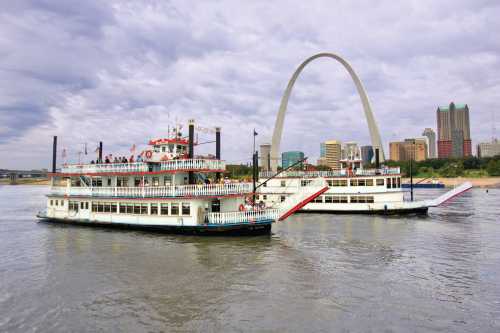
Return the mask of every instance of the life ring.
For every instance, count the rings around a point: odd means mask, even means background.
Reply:
[[[151,159],[152,155],[152,151],[151,150],[147,150],[149,151],[146,151],[145,155],[147,159]]]
[[[239,210],[240,212],[245,211],[245,206],[242,204],[239,205]]]

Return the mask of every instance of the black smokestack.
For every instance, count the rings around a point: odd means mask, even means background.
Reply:
[[[189,122],[188,126],[189,130],[189,137],[188,154],[188,158],[193,160],[194,156],[194,121],[192,118]],[[189,184],[195,184],[194,175],[192,171],[190,171],[189,174]]]
[[[379,153],[379,149],[377,147],[375,150],[375,165],[378,170],[380,167]]]
[[[98,162],[101,163],[103,162],[102,157],[103,148],[103,144],[101,140],[99,143],[99,149]]]
[[[221,132],[220,134],[221,129],[220,127],[216,127],[216,155],[216,159],[220,160],[221,156]]]
[[[57,136],[54,136],[53,139],[53,148],[52,165],[52,173],[54,173],[56,172],[56,168],[57,152]]]
[[[216,132],[216,153],[215,151],[216,160],[220,160],[221,158],[221,130],[220,126],[215,128]],[[216,181],[219,181],[220,177],[220,173],[216,173]]]

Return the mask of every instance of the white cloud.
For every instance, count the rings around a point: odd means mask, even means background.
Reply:
[[[108,151],[125,154],[131,144],[145,143],[149,137],[163,136],[169,123],[195,118],[203,127],[223,126],[223,159],[240,162],[249,160],[254,126],[260,134],[259,141],[269,141],[282,93],[292,73],[302,60],[317,52],[333,51],[346,57],[364,82],[385,142],[421,134],[424,127],[435,127],[435,107],[451,102],[468,103],[471,109],[472,136],[475,141],[489,139],[491,112],[495,111],[500,89],[499,60],[500,4],[493,1],[415,1],[405,2],[339,1],[282,2],[116,1],[87,1],[76,7],[64,1],[19,1],[5,6],[0,18],[0,154],[10,157],[1,161],[0,167],[24,168],[49,166],[51,135],[59,135],[62,146],[67,148],[70,157],[75,157],[83,141],[93,145],[101,139]],[[286,121],[282,149],[300,149],[313,158],[319,154],[319,141],[331,138],[368,143],[368,134],[360,102],[349,76],[341,66],[326,59],[320,59],[306,68],[295,86]],[[203,150],[215,150],[209,144]]]

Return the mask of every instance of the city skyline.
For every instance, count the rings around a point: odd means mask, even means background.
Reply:
[[[490,126],[483,131],[483,123],[490,124],[500,85],[496,79],[500,70],[500,43],[495,37],[500,30],[500,4],[489,2],[474,3],[450,1],[397,4],[387,1],[368,11],[362,3],[289,3],[285,11],[282,3],[264,4],[245,3],[241,4],[161,3],[149,1],[113,2],[86,1],[76,8],[64,2],[40,3],[22,1],[3,5],[0,45],[6,56],[0,58],[0,154],[6,157],[0,167],[17,169],[46,168],[50,165],[51,135],[57,135],[73,162],[86,142],[90,151],[103,140],[105,153],[126,154],[133,143],[140,148],[151,138],[166,136],[167,127],[177,121],[184,124],[193,117],[202,128],[222,126],[222,158],[231,163],[248,163],[251,159],[253,127],[259,133],[257,144],[270,141],[280,100],[290,76],[303,59],[318,52],[336,52],[349,61],[363,82],[372,105],[387,156],[389,142],[403,138],[419,136],[424,128],[435,128],[435,109],[451,101],[466,102],[471,109],[471,128],[472,146],[491,139]],[[357,142],[361,145],[371,144],[359,97],[347,73],[330,61],[319,60],[307,68],[297,82],[290,100],[281,151],[302,150],[313,162],[319,155],[317,143],[334,138]],[[199,146],[198,153],[213,153],[214,146]],[[200,133],[200,138],[213,139],[210,135]],[[457,21],[468,22],[465,26],[455,25]],[[401,12],[409,13],[403,19]]]

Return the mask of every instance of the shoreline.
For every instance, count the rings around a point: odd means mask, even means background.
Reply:
[[[454,177],[450,178],[440,177],[432,178],[432,179],[442,183],[447,187],[453,187],[465,182],[468,181],[472,183],[473,187],[488,188],[500,188],[500,177],[481,177],[477,178],[471,177]],[[413,182],[416,183],[426,178],[413,178]],[[403,183],[409,183],[410,179],[408,178],[403,178]],[[428,181],[424,181],[424,183],[430,182],[429,178]]]

